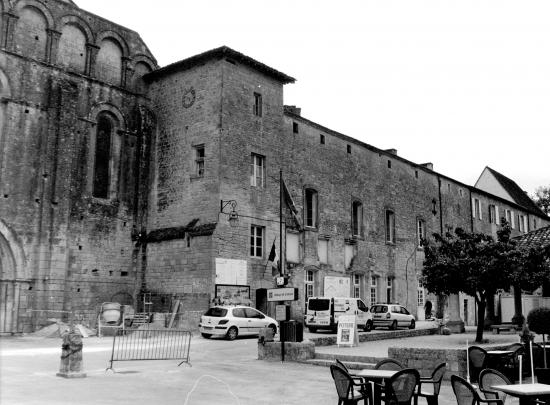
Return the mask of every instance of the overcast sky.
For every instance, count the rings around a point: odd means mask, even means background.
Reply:
[[[432,162],[436,171],[472,186],[486,165],[511,178],[530,194],[539,186],[550,184],[550,1],[466,0],[376,0],[339,1],[313,0],[193,0],[75,0],[78,6],[138,32],[161,66],[225,45],[296,78],[298,82],[285,86],[284,104],[301,106],[303,117],[382,149],[396,148],[400,156],[417,163]]]

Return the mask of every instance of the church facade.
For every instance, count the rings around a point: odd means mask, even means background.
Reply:
[[[377,302],[400,302],[421,318],[427,294],[419,281],[424,258],[420,238],[458,228],[495,234],[503,216],[512,224],[514,236],[550,225],[549,220],[524,193],[518,194],[513,181],[488,167],[473,187],[436,172],[430,163],[417,164],[400,157],[395,150],[381,150],[302,117],[299,108],[283,105],[284,85],[295,82],[290,76],[225,46],[161,67],[137,33],[80,9],[71,0],[3,0],[0,34],[0,333],[32,332],[52,319],[77,320],[93,326],[100,303],[114,301],[134,305],[138,311],[168,313],[177,299],[192,324],[214,299],[245,302],[273,315],[275,305],[266,298],[278,274],[284,274],[289,287],[298,288],[298,299],[290,305],[293,319],[302,318],[306,297],[334,292],[362,298],[368,305]],[[473,303],[465,297],[456,310],[466,323],[475,322]],[[272,251],[280,258],[281,268],[273,269]]]

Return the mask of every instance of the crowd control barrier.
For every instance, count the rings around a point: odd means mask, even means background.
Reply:
[[[114,334],[113,339],[112,351],[109,368],[105,369],[115,371],[112,364],[117,361],[163,360],[180,360],[179,366],[184,363],[190,364],[189,357],[191,338],[191,331],[173,329],[173,330],[138,329],[130,332]]]

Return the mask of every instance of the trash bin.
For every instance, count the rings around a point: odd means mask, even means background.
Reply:
[[[280,327],[281,341],[294,342],[303,342],[303,324],[295,320],[291,320],[289,321],[284,321],[280,322]]]

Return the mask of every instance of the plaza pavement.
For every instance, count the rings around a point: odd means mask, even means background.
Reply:
[[[67,379],[56,376],[61,352],[61,338],[8,337],[0,341],[0,405],[125,404],[139,405],[166,404],[186,404],[190,405],[219,404],[236,405],[337,404],[337,397],[333,382],[328,368],[298,363],[274,361],[270,362],[257,360],[257,338],[244,338],[231,342],[219,339],[204,339],[196,333],[191,342],[191,366],[185,365],[177,367],[178,361],[143,361],[115,363],[116,373],[105,371],[110,358],[111,338],[90,337],[84,339],[83,362],[87,377],[79,379]],[[335,346],[319,347],[318,351],[345,354],[358,353],[365,356],[386,357],[388,347],[395,346],[420,347],[465,347],[465,340],[473,341],[475,331],[469,329],[466,334],[443,336],[438,335],[360,343],[358,347],[340,348]],[[444,405],[456,404],[450,385],[446,381],[442,387],[439,404]],[[513,343],[519,340],[517,334],[494,335],[486,332],[485,337],[496,343]],[[419,404],[424,405],[425,401],[420,399]]]

